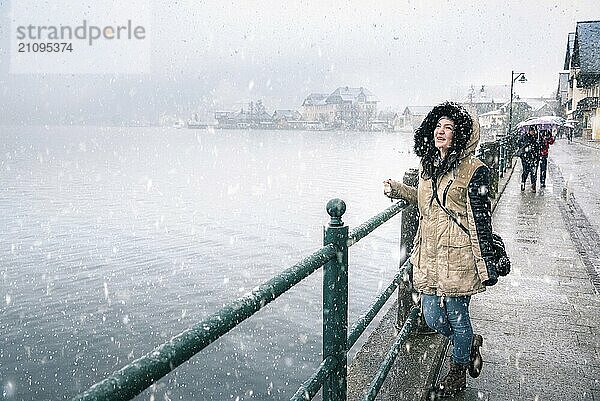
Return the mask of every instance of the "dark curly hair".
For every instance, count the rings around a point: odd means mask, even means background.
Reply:
[[[414,150],[417,156],[421,157],[422,169],[422,174],[425,179],[436,177],[453,168],[458,164],[460,154],[465,148],[471,137],[473,130],[473,121],[471,116],[463,107],[456,103],[450,102],[445,102],[436,106],[430,111],[421,124],[415,131],[414,138]],[[446,117],[452,120],[455,125],[451,146],[445,159],[441,161],[437,167],[435,161],[439,154],[438,150],[435,146],[434,135],[434,130],[441,117]]]

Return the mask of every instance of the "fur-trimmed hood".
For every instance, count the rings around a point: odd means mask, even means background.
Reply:
[[[433,133],[438,122],[442,117],[446,117],[454,121],[455,127],[452,143],[448,153],[447,160],[443,161],[444,170],[455,167],[460,160],[474,153],[479,142],[480,136],[479,124],[476,118],[473,118],[466,109],[457,103],[449,102],[445,102],[436,106],[430,111],[414,134],[414,150],[417,156],[421,157],[424,170],[423,173],[427,176],[432,176],[434,168],[435,160],[439,153],[435,145]]]

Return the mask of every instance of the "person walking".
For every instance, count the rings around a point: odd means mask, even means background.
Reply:
[[[574,128],[568,128],[567,131],[567,138],[569,143],[572,143],[573,136],[574,132]]]
[[[417,205],[420,214],[419,225],[410,259],[413,269],[413,286],[420,294],[422,309],[427,325],[452,341],[453,347],[449,373],[434,387],[434,394],[441,397],[452,396],[466,389],[466,371],[473,377],[479,377],[483,362],[480,351],[484,337],[473,333],[469,309],[471,297],[497,282],[498,275],[494,260],[492,241],[491,207],[488,194],[490,178],[490,172],[487,166],[474,155],[480,136],[478,122],[461,106],[455,103],[445,102],[433,108],[416,131],[414,137],[414,151],[420,157],[419,180],[417,189],[401,182],[390,179],[384,181],[384,195],[394,199],[404,199]]]
[[[526,182],[529,175],[530,177],[532,192],[536,192],[537,170],[540,154],[540,144],[538,138],[537,132],[534,126],[530,126],[528,132],[521,136],[518,142],[518,149],[517,154],[521,159],[522,166],[521,185],[521,191],[525,191]]]
[[[550,130],[546,130],[541,132],[540,145],[540,184],[541,188],[545,188],[545,183],[547,170],[547,166],[549,150],[550,145],[554,144],[555,139]]]

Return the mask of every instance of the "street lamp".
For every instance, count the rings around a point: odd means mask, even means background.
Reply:
[[[514,84],[517,80],[522,83],[526,82],[527,80],[525,76],[525,73],[522,72],[516,73],[513,71],[511,71],[511,81],[510,94],[509,117],[509,124],[508,135],[510,135],[512,128],[512,116],[513,96],[513,92]]]

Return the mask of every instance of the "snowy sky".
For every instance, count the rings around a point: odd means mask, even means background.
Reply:
[[[597,0],[524,1],[520,0],[454,1],[271,1],[206,1],[148,2],[143,11],[151,14],[147,28],[152,56],[140,59],[146,73],[77,74],[15,74],[10,71],[11,56],[16,39],[11,27],[11,1],[0,1],[0,123],[63,123],[67,121],[111,121],[154,118],[161,112],[178,113],[187,118],[192,111],[226,108],[236,102],[263,99],[268,109],[298,107],[309,92],[330,92],[339,86],[365,86],[380,100],[380,109],[400,109],[407,105],[429,105],[451,97],[459,86],[509,84],[511,70],[527,72],[528,82],[517,87],[521,96],[553,95],[557,85],[558,73],[562,70],[568,33],[574,31],[577,21],[600,19]],[[67,16],[75,21],[84,18],[68,7],[75,1],[51,2],[36,4],[30,13],[56,24],[64,23]],[[135,20],[141,13],[139,8],[124,6],[122,2],[119,18]],[[110,57],[107,49],[99,49],[96,55]]]

